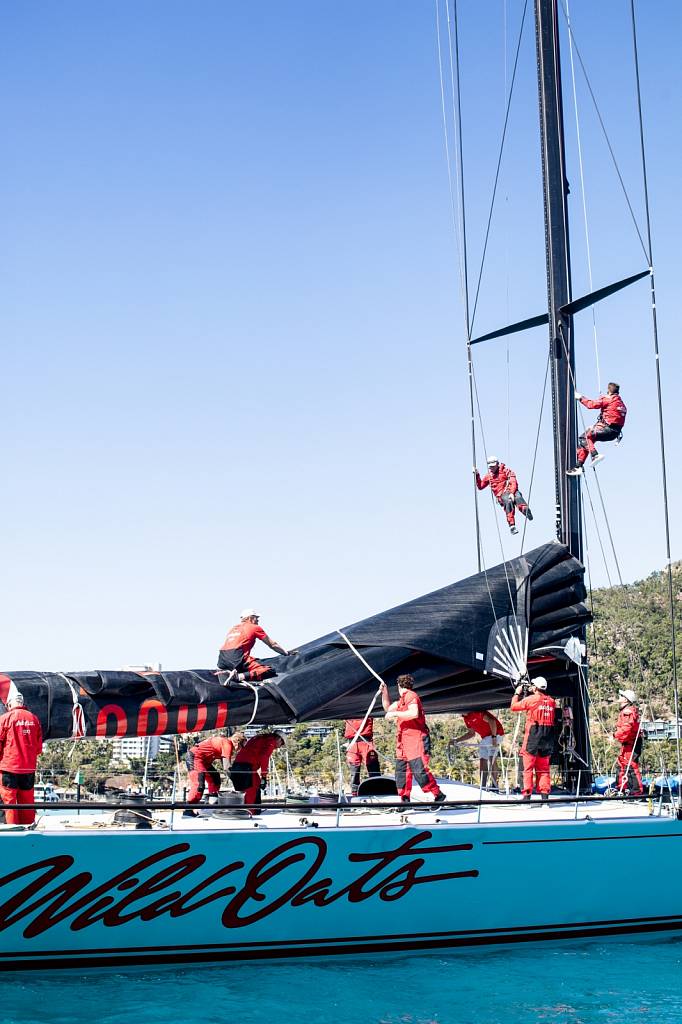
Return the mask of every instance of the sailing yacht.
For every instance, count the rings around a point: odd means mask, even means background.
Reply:
[[[446,803],[405,805],[387,797],[363,797],[350,802],[270,806],[257,816],[231,804],[205,808],[196,819],[178,816],[182,801],[87,806],[95,815],[62,803],[32,826],[6,826],[0,833],[4,868],[0,884],[0,967],[5,970],[71,969],[267,959],[497,946],[634,934],[682,934],[682,897],[674,886],[631,887],[633,866],[644,862],[655,877],[675,877],[682,835],[679,803],[604,799],[591,795],[584,652],[587,611],[583,578],[580,479],[566,475],[576,442],[572,316],[599,293],[575,301],[571,296],[566,204],[557,0],[535,0],[547,255],[548,311],[534,320],[550,326],[557,518],[557,539],[457,583],[303,645],[295,655],[270,660],[278,675],[260,687],[222,687],[215,671],[50,673],[8,672],[0,677],[0,699],[19,688],[50,738],[107,737],[199,731],[256,721],[266,725],[364,716],[374,704],[378,676],[393,683],[398,673],[409,672],[428,712],[505,706],[518,679],[542,672],[574,722],[574,736],[561,755],[565,790],[547,803],[522,803],[512,795],[485,798],[477,788],[445,783]],[[526,868],[543,880],[544,890],[528,900],[519,883]],[[562,885],[569,864],[573,884]]]

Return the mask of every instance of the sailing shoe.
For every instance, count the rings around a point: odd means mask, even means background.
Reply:
[[[518,530],[516,526],[512,525],[511,527],[510,525],[510,531],[512,535],[514,535],[518,534]]]
[[[601,453],[592,453],[591,460],[593,465],[605,458],[605,455]]]
[[[566,475],[578,477],[583,475],[583,470],[581,466],[577,466],[573,468],[566,471]]]
[[[410,802],[410,797],[402,795],[400,799],[402,803],[407,803],[408,805],[411,801]]]
[[[438,795],[434,799],[434,804],[441,804],[446,801],[447,798],[444,792],[440,791]]]
[[[199,813],[195,810],[191,809],[185,809],[182,814],[182,817],[199,817]]]
[[[530,802],[531,800],[531,795],[529,794],[523,794],[522,798],[522,802]]]

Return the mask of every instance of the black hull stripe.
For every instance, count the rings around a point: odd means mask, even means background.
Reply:
[[[581,923],[574,925],[538,925],[516,930],[490,930],[385,936],[365,938],[293,940],[274,943],[246,943],[230,947],[220,944],[153,947],[130,947],[117,950],[79,950],[68,954],[45,951],[31,953],[1,954],[0,971],[60,969],[202,963],[233,961],[272,960],[317,956],[446,949],[637,934],[682,931],[682,916],[655,918],[639,918],[610,922]]]

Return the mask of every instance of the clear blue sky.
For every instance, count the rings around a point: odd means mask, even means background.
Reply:
[[[3,667],[73,669],[160,660],[167,667],[211,665],[224,633],[244,605],[257,605],[272,636],[289,647],[469,574],[476,569],[464,332],[443,143],[434,2],[381,0],[222,2],[32,0],[0,9],[0,111],[4,149],[0,194],[0,320],[3,387],[1,647]],[[650,316],[646,283],[600,306],[598,320],[602,380],[619,379],[630,413],[625,442],[599,468],[625,579],[638,578],[664,565]],[[674,558],[682,556],[677,409],[681,359],[679,349],[680,5],[673,0],[638,5],[671,478]],[[523,42],[499,197],[475,327],[482,331],[543,310],[545,299],[534,49],[530,21]],[[519,0],[465,0],[461,7],[465,152],[472,275],[477,271],[521,6]],[[528,485],[548,345],[541,330],[476,353],[487,443]],[[572,0],[575,31],[640,220],[642,201],[627,0]],[[579,96],[595,287],[644,268],[645,262],[581,80]],[[527,547],[553,537],[553,483],[547,420],[533,492],[534,518]],[[572,105],[567,94],[576,295],[588,290]],[[579,387],[590,395],[598,388],[589,312],[578,320]],[[481,503],[486,561],[499,562],[498,511]],[[590,521],[594,583],[607,578]],[[520,550],[504,533],[506,555]]]

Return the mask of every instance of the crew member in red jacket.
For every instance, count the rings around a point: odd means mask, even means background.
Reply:
[[[284,739],[280,733],[263,732],[249,739],[237,754],[230,772],[230,777],[236,790],[244,793],[244,802],[248,805],[261,804],[261,789],[265,789],[270,759],[274,751],[284,746]],[[254,815],[261,811],[252,809]]]
[[[370,716],[365,723],[361,734],[357,737],[358,731],[363,724],[363,719],[354,719],[346,720],[345,725],[344,738],[350,741],[347,749],[346,760],[351,769],[351,787],[352,795],[357,795],[360,783],[362,765],[365,764],[369,778],[381,775],[378,755],[373,743],[373,720]]]
[[[578,438],[577,466],[567,471],[567,475],[578,476],[582,474],[584,464],[590,454],[593,465],[603,459],[605,455],[596,451],[595,442],[604,442],[620,439],[628,410],[620,396],[620,387],[616,382],[610,382],[607,387],[607,393],[594,400],[587,398],[576,390],[575,397],[585,408],[601,410],[597,422]]]
[[[629,790],[628,779],[631,770],[636,781],[635,786],[630,792],[633,796],[643,796],[643,783],[638,762],[642,743],[640,714],[635,693],[631,689],[619,690],[620,710],[614,734],[614,738],[622,745],[618,758],[619,773],[618,778],[618,791],[622,793]]]
[[[212,736],[190,748],[186,756],[186,761],[190,783],[189,803],[199,803],[207,785],[209,795],[217,795],[220,790],[220,771],[215,766],[215,762],[221,760],[223,769],[227,774],[234,756],[246,743],[246,738],[242,732],[235,732],[231,737],[223,736]],[[188,809],[183,813],[187,816],[193,816],[197,813]]]
[[[524,497],[519,490],[516,476],[513,470],[507,467],[492,455],[487,460],[488,472],[482,479],[476,467],[474,467],[475,479],[477,488],[481,490],[489,485],[497,501],[503,508],[512,534],[517,534],[518,530],[515,524],[515,511],[516,507],[531,522],[533,516]]]
[[[279,655],[295,655],[296,651],[287,651],[278,643],[270,638],[259,624],[260,615],[251,607],[242,611],[239,623],[232,627],[228,633],[219,653],[218,666],[222,684],[226,686],[238,680],[243,681],[260,682],[277,674],[272,667],[263,665],[251,656],[251,652],[258,638]]]
[[[3,804],[32,804],[34,800],[35,771],[38,757],[42,750],[42,729],[38,717],[24,707],[24,695],[15,691],[7,700],[7,710],[0,718],[0,798]],[[5,814],[7,823],[29,825],[35,821],[35,811],[31,809],[7,810]]]
[[[479,739],[478,749],[481,784],[485,788],[488,784],[488,778],[491,778],[493,786],[497,786],[499,772],[497,762],[501,741],[504,734],[504,728],[501,722],[490,712],[485,710],[471,712],[463,715],[463,721],[467,728],[466,732],[455,738],[455,743],[463,743],[477,735]]]
[[[546,693],[547,683],[545,677],[536,677],[531,683],[531,695],[522,698],[523,684],[517,687],[512,698],[511,712],[526,712],[526,723],[521,751],[524,766],[522,796],[523,800],[530,801],[534,786],[534,774],[536,787],[543,801],[547,801],[551,789],[550,768],[550,758],[554,748],[554,728],[556,709],[556,702]]]
[[[388,688],[385,682],[381,684],[382,703],[388,719],[397,720],[396,753],[396,783],[401,800],[409,802],[413,777],[424,792],[433,794],[435,803],[442,803],[446,798],[428,767],[428,762],[430,751],[430,738],[421,701],[417,694],[412,688],[414,681],[412,675],[407,674],[397,677],[399,699],[391,703]]]

